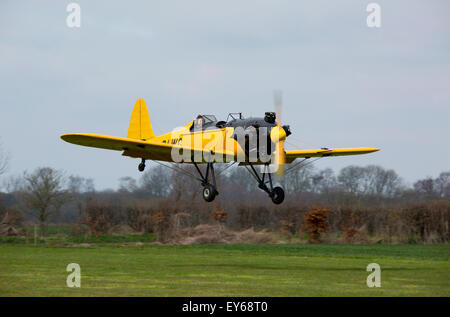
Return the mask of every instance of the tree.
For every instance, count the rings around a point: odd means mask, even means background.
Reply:
[[[84,210],[88,200],[92,198],[95,193],[95,188],[93,179],[89,178],[86,178],[74,175],[70,175],[68,179],[68,183],[67,188],[72,196],[72,201],[76,207],[78,211],[78,218],[81,219]]]
[[[194,178],[196,171],[194,166],[180,166],[186,173],[172,173],[171,177],[171,181],[172,187],[169,195],[176,201],[183,199],[193,200],[197,196],[200,191],[201,186],[199,181]]]
[[[339,174],[338,179],[339,182],[345,191],[355,194],[379,196],[392,197],[396,194],[402,182],[401,179],[394,170],[387,170],[379,166],[374,165],[370,165],[365,167],[353,166],[348,166],[342,169]]]
[[[401,183],[401,179],[395,171],[391,169],[387,170],[379,166],[374,165],[370,165],[365,168],[366,193],[380,196],[393,197],[397,192]]]
[[[79,194],[84,193],[91,193],[95,192],[95,188],[93,179],[89,178],[86,178],[74,175],[70,175],[68,179],[68,186],[67,186],[70,192]]]
[[[285,176],[280,179],[280,183],[287,193],[295,193],[299,194],[303,192],[308,192],[312,191],[313,187],[313,183],[312,178],[313,180],[314,169],[313,165],[307,165],[296,169],[291,172],[287,172]]]
[[[172,174],[172,170],[164,166],[159,165],[153,167],[143,174],[140,180],[140,188],[146,195],[150,196],[163,197],[167,197],[170,191],[172,186],[171,182]]]
[[[434,186],[435,184],[434,180],[430,177],[426,178],[418,181],[414,183],[414,190],[421,196],[425,198],[426,199],[431,199],[435,198],[436,194]]]
[[[425,199],[429,199],[450,198],[450,172],[442,172],[438,177],[434,179],[430,177],[416,181],[413,186],[415,191],[421,198]]]
[[[8,153],[2,148],[2,144],[0,142],[0,176],[7,172],[7,171],[9,167],[9,163],[10,157]]]
[[[345,191],[355,194],[362,192],[361,185],[361,181],[363,177],[364,172],[363,167],[355,166],[351,165],[341,169],[338,176],[338,180],[341,185]]]
[[[41,236],[45,236],[45,227],[50,216],[59,214],[61,207],[72,199],[68,191],[64,188],[65,178],[62,172],[46,167],[41,168],[37,168],[32,174],[24,173],[24,182],[23,187],[20,191],[19,198],[23,205],[24,211],[39,220]]]
[[[248,171],[245,170],[245,167],[232,166],[226,171],[222,174],[224,182],[237,186],[245,193],[248,193],[254,190],[256,182],[254,178],[250,175]],[[256,169],[259,170],[259,168]]]
[[[134,178],[127,176],[123,177],[122,176],[119,180],[119,192],[126,193],[131,193],[136,191],[138,187],[137,186],[136,181]]]
[[[313,191],[319,194],[329,194],[336,186],[337,181],[334,172],[331,168],[327,168],[322,170],[321,170],[313,175],[312,179]]]
[[[442,172],[439,176],[439,177],[434,180],[434,186],[439,198],[450,198],[450,172]]]

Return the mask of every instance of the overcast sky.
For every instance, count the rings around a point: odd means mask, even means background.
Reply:
[[[290,124],[293,135],[287,139],[301,148],[326,147],[380,147],[381,151],[373,154],[351,157],[326,158],[318,161],[316,168],[330,167],[336,170],[351,164],[362,165],[376,164],[395,169],[408,183],[427,176],[436,177],[441,171],[450,170],[450,18],[450,0],[415,1],[409,0],[377,1],[381,7],[381,28],[368,28],[366,22],[368,1],[261,1],[195,1],[81,1],[81,28],[68,28],[66,6],[72,1],[24,1],[0,1],[0,136],[3,147],[11,153],[10,175],[48,165],[81,176],[93,178],[97,189],[117,188],[119,177],[126,176],[139,177],[138,160],[122,157],[120,152],[80,147],[61,141],[60,134],[76,132],[97,133],[115,136],[126,136],[132,108],[138,97],[146,99],[155,133],[162,134],[187,123],[199,113],[215,114],[219,119],[225,119],[228,112],[242,112],[247,116],[260,116],[273,109],[273,90],[283,90],[283,124]]]

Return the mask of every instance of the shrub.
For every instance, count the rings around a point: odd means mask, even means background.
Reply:
[[[280,226],[281,224],[280,233],[282,234],[289,237],[295,234],[296,229],[295,227],[295,223],[291,221],[285,220],[280,220]]]
[[[127,206],[125,209],[127,224],[134,230],[140,232],[149,233],[153,233],[153,224],[152,215],[153,209],[149,205],[142,203],[136,203],[138,204]]]
[[[227,219],[228,214],[229,213],[221,210],[222,209],[217,209],[215,212],[211,213],[211,217],[217,221],[217,222],[221,223],[225,223]]]
[[[358,229],[355,224],[359,221],[359,217],[357,217],[352,213],[348,219],[347,221],[347,225],[342,225],[342,230],[344,230],[343,239],[345,243],[365,243],[368,241],[365,232],[365,226],[362,226]]]
[[[302,230],[308,232],[308,242],[313,243],[320,243],[320,232],[328,232],[330,229],[327,223],[328,213],[329,213],[329,209],[316,206],[312,206],[310,211],[304,215],[304,221],[302,225]]]
[[[84,210],[85,218],[83,222],[87,227],[90,234],[96,236],[108,233],[113,227],[119,223],[118,216],[114,207],[109,203],[96,200],[90,200],[87,204]]]

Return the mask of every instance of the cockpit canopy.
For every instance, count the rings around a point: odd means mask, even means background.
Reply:
[[[229,122],[235,120],[241,119],[241,120],[245,118],[243,117],[242,113],[229,113],[227,118],[226,122]]]
[[[216,126],[217,118],[213,115],[198,115],[196,119],[195,118],[194,123],[191,128],[191,132],[193,130],[202,130]]]
[[[193,122],[192,127],[191,125],[190,131],[199,130],[203,130],[219,128],[240,126],[244,126],[251,125],[251,121],[246,120],[240,111],[239,113],[229,113],[226,121],[218,121],[215,115],[209,115],[199,114]]]
[[[204,124],[206,124],[210,123],[217,122],[217,117],[216,119],[215,115],[201,115],[201,118],[202,116],[204,120]]]

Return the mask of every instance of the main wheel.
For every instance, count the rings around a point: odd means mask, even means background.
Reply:
[[[285,193],[284,195],[284,190],[280,187],[275,187],[272,194],[273,194],[271,198],[274,204],[280,204],[284,201]]]
[[[145,170],[145,166],[146,167],[144,162],[143,162],[138,165],[138,169],[141,173],[142,172]]]
[[[203,196],[204,200],[208,202],[212,202],[214,199],[216,195],[216,191],[213,186],[209,185],[206,185],[203,190]]]

